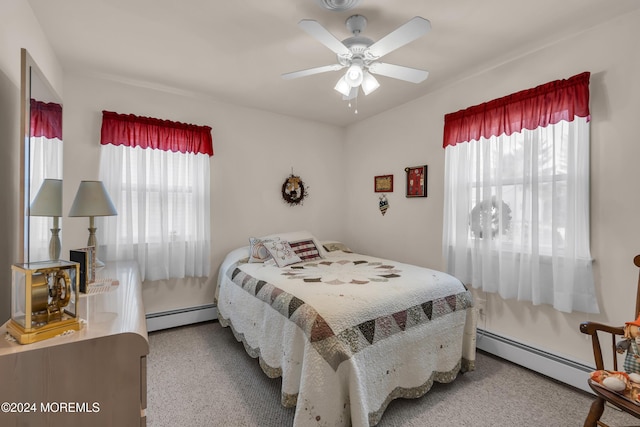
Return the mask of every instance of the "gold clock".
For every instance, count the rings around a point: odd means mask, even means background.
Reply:
[[[11,319],[7,326],[7,330],[20,344],[27,344],[56,336],[68,331],[81,329],[77,314],[79,267],[77,263],[65,261],[47,261],[34,263],[16,264],[12,265],[12,296]]]

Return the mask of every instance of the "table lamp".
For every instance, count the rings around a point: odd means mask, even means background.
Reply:
[[[94,216],[112,216],[118,214],[108,194],[104,185],[101,181],[81,181],[71,208],[69,212],[69,217],[90,217],[89,236],[87,245],[95,247],[96,253],[96,267],[101,267],[105,264],[99,260],[97,256],[97,242],[95,234],[96,230],[94,223]]]
[[[53,228],[50,229],[52,234],[49,245],[49,256],[51,260],[58,260],[60,255],[61,245],[59,234],[59,219],[62,215],[62,180],[56,179],[45,179],[42,184],[30,206],[29,211],[29,216],[53,217]]]

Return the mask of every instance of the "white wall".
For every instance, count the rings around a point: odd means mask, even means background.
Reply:
[[[418,100],[355,125],[348,129],[346,150],[349,166],[345,177],[348,183],[347,241],[353,248],[438,269],[444,268],[441,246],[442,236],[444,151],[442,147],[442,128],[445,114],[557,79],[566,78],[584,71],[591,71],[591,247],[595,263],[596,285],[602,314],[589,316],[581,313],[563,314],[547,306],[534,306],[528,302],[506,301],[488,294],[487,318],[480,326],[491,331],[570,358],[593,364],[591,344],[577,329],[581,321],[590,319],[619,325],[634,318],[638,270],[632,263],[633,257],[640,252],[640,228],[637,224],[640,196],[637,185],[640,180],[640,147],[637,124],[640,113],[640,57],[637,53],[637,42],[640,38],[640,12],[635,12],[495,68],[460,81]],[[405,199],[404,194],[404,167],[428,163],[428,197],[424,199]],[[373,175],[388,174],[395,175],[396,189],[389,197],[390,207],[384,217],[378,212],[372,186]]]
[[[26,48],[58,94],[62,94],[62,70],[28,3],[23,0],[1,0],[0,5],[0,138],[3,154],[0,158],[0,193],[3,197],[3,202],[0,206],[0,223],[5,224],[0,229],[0,291],[0,324],[10,319],[10,300],[11,264],[21,261],[20,246],[22,238],[22,231],[19,226],[22,210],[20,198],[20,117],[21,48]]]
[[[248,244],[248,238],[283,231],[308,230],[321,239],[338,239],[343,237],[345,165],[343,151],[344,130],[340,128],[291,118],[267,112],[226,104],[210,99],[155,89],[134,86],[97,77],[67,72],[64,80],[65,96],[64,100],[65,142],[64,211],[68,212],[80,181],[98,178],[101,111],[106,110],[212,126],[215,154],[211,159],[211,227],[212,249],[211,276],[209,281],[148,283],[142,285],[146,312],[152,313],[213,303],[213,292],[219,266],[228,251]],[[71,248],[86,246],[88,219],[65,217],[62,226],[64,232],[63,255]],[[291,207],[283,201],[280,193],[282,184],[293,168],[294,174],[301,176],[309,191],[309,195],[302,205]],[[96,217],[96,225],[100,228],[100,219]]]

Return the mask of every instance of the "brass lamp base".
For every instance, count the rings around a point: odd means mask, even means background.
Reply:
[[[77,318],[64,315],[62,320],[57,321],[35,328],[26,329],[12,319],[7,323],[7,332],[21,344],[28,344],[51,338],[70,330],[78,331],[82,328]]]

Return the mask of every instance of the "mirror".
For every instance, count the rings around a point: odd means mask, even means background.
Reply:
[[[21,161],[21,194],[23,211],[21,215],[23,234],[22,245],[23,263],[58,259],[60,252],[59,218],[62,214],[62,173],[63,159],[62,122],[62,102],[42,72],[26,50],[21,49]]]

